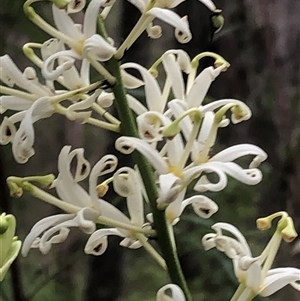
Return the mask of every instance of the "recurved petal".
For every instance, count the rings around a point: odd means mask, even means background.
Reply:
[[[52,12],[54,21],[57,28],[60,31],[75,41],[78,41],[83,39],[83,35],[68,14],[65,9],[60,9],[55,5],[53,3],[52,8]]]
[[[87,177],[90,172],[90,163],[85,159],[84,154],[84,149],[82,148],[77,148],[79,149],[75,149],[68,154],[68,160],[70,164],[71,162],[76,155],[76,160],[77,162],[75,172],[74,180],[75,182],[79,182],[83,180]],[[67,147],[69,151],[71,149]],[[62,158],[61,156],[60,159]]]
[[[42,68],[42,73],[45,78],[49,80],[55,80],[66,71],[71,69],[74,65],[75,59],[80,59],[80,55],[79,57],[73,50],[64,50],[55,53],[49,56],[44,62]],[[57,59],[58,60],[58,64],[56,68],[57,69],[53,69],[54,63]]]
[[[143,79],[143,81],[145,85],[145,95],[148,109],[151,111],[155,111],[161,113],[162,113],[165,106],[165,103],[163,102],[161,92],[159,86],[157,82],[152,75],[147,69],[142,66],[135,63],[127,63],[122,65],[123,70],[124,69],[131,68],[135,69],[139,71]]]
[[[36,223],[33,227],[30,232],[25,239],[23,243],[22,250],[21,252],[24,257],[27,256],[28,253],[34,242],[40,235],[41,234],[49,228],[69,220],[75,217],[75,214],[60,214],[58,215],[50,216],[43,219]]]
[[[118,162],[118,160],[116,156],[112,155],[105,155],[102,159],[98,161],[96,165],[93,168],[90,174],[89,183],[89,189],[90,197],[94,206],[99,210],[101,210],[100,206],[99,206],[97,190],[96,188],[97,184],[98,177],[105,175],[112,172],[116,169]]]
[[[184,295],[180,287],[174,284],[168,284],[159,289],[157,293],[156,300],[159,301],[184,301],[186,300]],[[167,293],[169,290],[171,294],[171,296],[170,297]]]
[[[0,80],[10,87],[12,87],[15,85],[29,92],[38,96],[42,96],[47,95],[46,91],[37,83],[35,81],[29,80],[26,77],[19,69],[10,57],[9,55],[5,55],[0,57]]]
[[[227,231],[237,238],[236,239],[240,242],[240,243],[243,248],[244,252],[245,255],[252,256],[251,251],[247,242],[247,241],[241,232],[234,226],[228,223],[220,222],[215,224],[211,227],[211,228],[215,230],[219,236],[220,234],[221,236],[223,230]]]
[[[0,127],[0,144],[5,145],[12,141],[17,131],[13,121],[9,118],[6,116],[5,116]]]
[[[52,227],[44,233],[39,241],[38,246],[40,250],[43,254],[47,254],[50,250],[53,243],[59,243],[64,241],[68,236],[70,227],[77,227],[87,234],[90,234],[94,232],[96,228],[94,221],[98,215],[96,211],[90,208],[83,208],[78,212],[74,218],[63,222],[56,225]],[[54,234],[57,233],[59,234]]]
[[[29,109],[33,103],[33,101],[13,96],[2,95],[1,97],[0,95],[0,114],[2,114],[7,110],[21,111]]]
[[[216,242],[215,238],[217,237],[217,234],[213,233],[209,233],[209,234],[204,235],[202,239],[202,244],[204,248],[205,251],[207,251],[211,249],[216,247]]]
[[[106,174],[114,170],[117,164],[117,159],[115,156],[111,155],[106,155],[94,166],[90,174],[89,181],[89,194],[91,202],[94,208],[99,212],[101,212],[101,207],[99,199],[99,195],[97,189],[98,177],[104,174]]]
[[[144,140],[148,142],[151,142],[163,140],[162,127],[167,126],[171,123],[171,120],[160,113],[153,111],[149,111],[151,112],[146,112],[138,116],[136,119],[138,126],[139,136]]]
[[[183,211],[187,205],[192,204],[194,210],[197,215],[203,218],[208,218],[218,211],[218,205],[208,197],[201,195],[197,195],[183,201],[181,210]]]
[[[131,137],[121,136],[123,137],[118,138],[115,143],[116,149],[125,154],[129,154],[136,150],[146,157],[159,174],[164,174],[168,173],[168,166],[157,150],[152,148],[148,143],[142,140],[137,138]]]
[[[41,48],[41,54],[42,58],[44,61],[49,57],[55,53],[59,51],[65,50],[63,45],[62,45],[61,41],[55,38],[52,38],[44,42]]]
[[[161,26],[157,25],[153,25],[152,21],[147,27],[146,29],[148,36],[149,37],[153,39],[157,39],[161,37],[162,35],[162,30]]]
[[[168,53],[163,55],[162,58],[162,62],[167,75],[171,82],[172,90],[176,99],[183,100],[185,99],[184,90],[184,84],[181,69],[178,63],[177,63],[175,55],[172,53],[168,52]]]
[[[140,87],[144,85],[145,83],[141,80],[125,71],[124,65],[121,65],[121,74],[124,85],[127,89],[135,89]],[[125,65],[126,67],[126,64]]]
[[[148,112],[148,110],[141,102],[131,95],[130,94],[126,94],[126,96],[128,103],[129,106],[137,115],[141,115],[147,112]]]
[[[142,246],[141,242],[135,239],[129,238],[128,237],[124,238],[120,243],[120,246],[125,247],[132,249],[137,249],[141,247]]]
[[[111,228],[107,229],[101,229],[94,232],[89,238],[86,244],[84,251],[87,254],[97,255],[95,256],[101,255],[106,251],[108,243],[107,240],[107,236],[112,235],[124,237],[123,236],[117,229]]]
[[[261,290],[259,291],[259,295],[266,297],[271,295],[279,290],[285,286],[289,284],[299,291],[300,291],[300,270],[296,268],[292,268],[288,267],[290,268],[281,268],[273,269],[268,272],[267,276],[264,281]]]
[[[104,91],[102,91],[100,95],[99,95],[97,99],[97,103],[103,108],[108,108],[112,106],[115,98],[113,93],[108,93]]]
[[[92,35],[92,36],[85,40],[83,48],[83,52],[86,56],[87,55],[94,57],[97,61],[104,62],[110,59],[116,52],[116,48],[111,45],[101,36],[97,34]]]
[[[113,180],[114,190],[121,196],[126,197],[128,211],[130,216],[131,222],[135,225],[142,226],[144,222],[144,213],[142,192],[142,188],[140,185],[139,179],[137,177],[136,171],[132,169],[127,167],[120,168],[114,175]]]
[[[92,0],[88,6],[85,13],[84,20],[84,24],[83,28],[84,32],[84,36],[86,39],[90,37],[96,33],[97,20],[99,13],[100,7],[109,6],[113,5],[115,1],[116,0]]]
[[[100,89],[99,89],[95,91],[95,93],[83,100],[77,102],[69,106],[66,111],[66,115],[68,119],[72,120],[76,120],[82,123],[85,123],[90,116],[92,111],[78,112],[75,111],[89,109],[95,102],[96,98],[100,95],[101,91]],[[81,113],[85,113],[86,115],[84,119],[81,118]]]
[[[239,181],[248,185],[255,185],[259,183],[262,179],[262,174],[260,170],[256,168],[244,169],[237,164],[232,162],[209,162],[214,166],[218,168],[219,168],[232,177]]]
[[[186,100],[189,108],[198,107],[201,105],[209,89],[211,84],[224,68],[224,66],[221,66],[217,68],[209,67],[205,69],[198,75],[194,81],[193,85],[190,90],[187,96]]]
[[[157,7],[155,7],[151,9],[145,14],[150,15],[163,21],[169,24],[175,28],[175,35],[177,39],[180,43],[186,43],[190,41],[192,37],[186,17],[180,18],[177,14],[170,10]]]
[[[52,187],[55,187],[58,195],[62,200],[69,203],[83,208],[91,205],[90,198],[86,191],[75,181],[70,170],[71,166],[71,162],[76,155],[83,155],[83,149],[78,149],[73,151],[69,154],[71,147],[66,145],[61,151],[58,160],[58,166],[59,174],[56,180],[53,182]],[[79,174],[83,175],[81,177],[77,176],[77,179],[82,179],[87,176],[90,167],[88,162],[84,159],[81,164],[77,167]]]
[[[220,152],[214,156],[210,159],[211,162],[215,161],[224,162],[230,162],[247,155],[254,155],[255,157],[249,166],[251,168],[255,168],[259,166],[261,162],[265,161],[267,158],[267,154],[260,148],[254,145],[248,144],[242,144],[238,145],[232,146]]]
[[[195,185],[193,189],[200,192],[211,191],[219,191],[225,188],[228,182],[227,177],[224,171],[220,167],[215,165],[212,163],[207,163],[188,169],[184,172],[184,178],[188,180],[194,179],[198,178],[201,174],[205,172],[208,173],[215,173],[218,177],[217,181],[213,182],[209,181],[206,175],[201,176],[200,178]]]
[[[185,24],[185,26],[180,26],[176,27],[174,32],[176,40],[182,44],[187,43],[192,39],[191,31],[190,33],[189,26],[188,18],[189,17],[185,16],[181,18],[180,18],[182,25]]]
[[[71,0],[68,4],[66,8],[68,14],[80,12],[84,7],[86,3],[86,0]]]
[[[175,188],[176,184],[180,181],[180,178],[176,176],[172,173],[167,173],[169,174],[163,174],[159,176],[159,185],[160,189],[159,196],[157,203],[162,204],[169,204],[174,201],[177,197],[179,193],[178,189]]]

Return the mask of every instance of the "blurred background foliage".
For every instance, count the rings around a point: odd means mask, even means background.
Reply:
[[[260,185],[249,187],[230,179],[225,191],[207,194],[219,204],[220,210],[209,220],[201,220],[190,209],[184,213],[179,224],[175,228],[181,262],[195,300],[209,300],[220,301],[229,300],[237,286],[230,260],[215,250],[206,253],[201,246],[201,237],[211,231],[210,227],[214,222],[221,221],[236,224],[249,241],[254,254],[259,255],[273,232],[261,233],[255,227],[256,218],[284,209],[294,218],[296,229],[300,232],[300,141],[299,63],[300,45],[299,1],[279,0],[254,1],[248,0],[215,0],[216,5],[224,10],[225,26],[211,41],[209,11],[195,0],[187,0],[176,8],[181,16],[188,14],[193,40],[185,45],[176,44],[171,27],[156,21],[164,29],[163,37],[158,40],[149,40],[144,33],[125,56],[124,61],[135,61],[147,67],[167,49],[179,47],[187,51],[191,57],[203,51],[214,51],[225,57],[232,64],[228,71],[220,75],[209,91],[209,98],[234,98],[244,100],[252,108],[253,116],[249,121],[222,129],[213,152],[237,143],[253,143],[263,148],[269,155],[268,161],[261,166],[265,178]],[[119,239],[109,239],[109,250],[101,257],[85,256],[83,250],[87,236],[73,228],[71,234],[65,243],[53,247],[49,255],[43,256],[36,250],[32,250],[26,258],[19,257],[0,288],[1,301],[33,301],[62,300],[85,301],[155,300],[156,291],[164,284],[168,283],[168,278],[144,250],[128,250],[118,246]],[[60,211],[26,195],[19,199],[9,199],[4,181],[8,175],[57,174],[57,157],[62,146],[70,143],[74,147],[85,147],[86,156],[93,165],[106,151],[114,152],[112,142],[115,137],[88,125],[82,126],[56,115],[35,125],[36,137],[35,147],[36,155],[24,166],[17,165],[12,158],[10,146],[0,147],[1,171],[0,195],[2,211],[12,212],[16,215],[18,223],[18,236],[23,240],[35,222],[48,215]],[[22,70],[31,64],[22,54],[21,47],[27,42],[43,42],[49,37],[26,19],[22,11],[22,0],[0,0],[0,46],[1,56],[8,52]],[[134,25],[139,16],[138,11],[126,1],[117,1],[107,23],[108,30],[117,45],[121,43]],[[295,266],[300,268],[300,239],[288,245],[283,243],[277,258],[276,266]],[[265,300],[299,300],[299,294],[288,287]],[[51,10],[48,3],[41,3],[37,9],[46,19],[51,20]],[[115,197],[111,191],[105,199],[114,201]],[[202,63],[201,69],[212,63],[208,60]],[[83,15],[77,14],[74,19],[80,21]],[[121,208],[125,205],[122,200],[117,202]]]

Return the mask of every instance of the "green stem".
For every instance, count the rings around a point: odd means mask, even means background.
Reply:
[[[156,201],[158,197],[158,191],[155,182],[153,170],[147,159],[138,152],[133,152],[133,158],[138,167],[144,183],[151,207],[158,237],[158,243],[164,259],[165,259],[171,281],[181,287],[185,295],[187,301],[192,301],[192,298],[182,271],[176,250],[173,248],[172,237],[169,232],[168,223],[165,217],[165,212],[157,209]],[[108,71],[116,78],[116,82],[112,89],[115,96],[115,103],[121,122],[121,133],[124,135],[134,137],[138,137],[138,133],[136,123],[128,104],[124,87],[122,81],[119,62],[115,58],[111,58],[106,64]],[[107,39],[107,34],[102,19],[99,17],[98,27],[101,35]]]

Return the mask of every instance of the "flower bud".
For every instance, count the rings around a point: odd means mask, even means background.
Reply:
[[[18,238],[13,234],[15,234],[16,222],[14,215],[7,215],[3,212],[0,217],[0,251],[1,249],[0,256],[0,281],[3,280],[10,266],[17,256],[20,250],[21,246],[21,241],[16,239]]]

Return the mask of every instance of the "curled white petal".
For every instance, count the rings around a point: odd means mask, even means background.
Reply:
[[[115,98],[113,93],[108,93],[104,91],[102,91],[100,95],[99,95],[97,99],[97,103],[102,107],[104,108],[108,108],[111,107]]]
[[[162,127],[169,125],[171,122],[169,119],[162,114],[161,114],[157,112],[151,111],[142,114],[138,116],[136,120],[138,125],[139,135],[143,140],[150,142],[159,141],[163,139],[162,131]]]
[[[163,21],[175,27],[175,35],[177,40],[181,43],[186,43],[190,41],[192,37],[189,27],[187,19],[187,17],[180,18],[177,14],[170,10],[157,7],[155,7],[151,9],[145,14],[150,15]]]
[[[197,195],[183,201],[182,204],[182,211],[184,210],[187,205],[192,204],[194,210],[197,215],[203,218],[208,218],[218,211],[218,205],[208,197],[201,195]]]
[[[85,13],[84,20],[84,29],[83,27],[84,33],[83,31],[85,39],[90,37],[96,33],[97,20],[99,13],[100,7],[110,6],[114,4],[115,0],[92,0],[88,6]]]
[[[5,116],[0,127],[0,144],[5,145],[12,141],[17,131],[15,126],[11,119],[6,116]]]
[[[138,177],[135,170],[127,167],[120,168],[114,175],[113,180],[114,190],[121,196],[126,197],[127,202],[127,206],[131,220],[132,224],[143,227],[144,219],[143,201],[142,192],[142,188],[140,185]]]
[[[34,134],[33,123],[40,119],[48,117],[52,115],[54,111],[53,107],[48,102],[49,97],[43,97],[34,102],[31,108],[27,110],[18,130],[14,136],[12,148],[13,154],[15,158],[18,163],[26,163],[31,156],[35,153],[32,147],[34,142]]]
[[[124,85],[127,89],[135,89],[140,87],[144,85],[145,83],[141,80],[130,74],[123,69],[125,69],[124,65],[121,65],[121,74]],[[126,67],[126,64],[125,65]]]
[[[98,256],[103,254],[106,250],[108,245],[107,238],[108,235],[114,235],[123,237],[120,232],[117,229],[111,228],[107,229],[101,229],[94,232],[89,238],[86,244],[84,251],[86,254],[90,254]]]
[[[180,191],[176,186],[179,182],[180,178],[171,173],[167,173],[169,174],[160,175],[159,178],[159,188],[160,186],[159,198],[157,199],[157,203],[160,204],[169,204],[174,201],[177,197]]]
[[[172,88],[175,98],[182,100],[185,98],[184,91],[184,84],[181,69],[179,65],[176,61],[175,55],[171,53],[167,53],[169,54],[165,54],[161,57],[163,58],[162,62],[165,70],[169,79],[170,79]]]
[[[190,90],[187,96],[186,100],[188,104],[189,108],[198,107],[201,105],[206,95],[211,84],[224,68],[224,66],[221,66],[217,68],[209,67],[203,70],[196,78],[193,83],[193,85]]]
[[[244,249],[245,255],[252,256],[251,251],[247,242],[247,241],[241,232],[234,226],[228,223],[220,222],[213,225],[212,228],[213,229],[218,233],[222,233],[222,230],[228,231],[230,233],[235,236],[238,241],[240,242]]]
[[[101,36],[97,34],[93,34],[90,38],[86,39],[84,43],[83,50],[84,55],[92,56],[92,57],[101,62],[103,62],[109,60],[116,52],[116,48],[111,45]]]
[[[75,156],[79,156],[80,159],[77,161],[81,162],[77,168],[76,177],[77,180],[81,180],[86,177],[89,171],[90,166],[88,162],[83,158],[83,149],[78,149],[70,152],[71,146],[65,146],[61,151],[58,160],[58,165],[59,175],[52,184],[52,187],[55,187],[57,193],[60,198],[66,202],[78,206],[82,208],[92,206],[91,201],[89,196],[85,190],[75,181],[70,170],[71,166],[71,162]]]
[[[261,162],[265,161],[267,158],[267,154],[260,148],[254,145],[248,144],[239,144],[241,145],[236,145],[228,148],[220,152],[211,158],[210,161],[215,161],[228,162],[233,161],[243,156],[250,155],[254,155],[255,157],[249,166],[251,168],[255,168],[259,166]]]
[[[83,148],[79,148],[72,151],[68,154],[68,160],[70,164],[72,160],[73,160],[74,156],[76,156],[76,160],[77,162],[76,166],[75,171],[74,181],[77,182],[84,180],[88,175],[90,171],[90,163],[85,159],[84,154],[84,150]],[[70,146],[66,146],[62,149],[67,149],[68,151],[70,150]],[[61,156],[59,160],[61,160],[62,156]],[[69,169],[70,167],[70,165],[69,164]],[[64,152],[64,151],[65,150],[61,151]]]
[[[153,25],[152,22],[147,26],[146,32],[147,31],[148,36],[153,39],[157,39],[161,37],[162,35],[162,30],[161,26],[157,25]]]
[[[85,6],[86,2],[86,0],[71,0],[68,4],[66,9],[69,14],[74,13],[80,12]]]
[[[269,296],[276,292],[285,286],[289,284],[295,288],[296,290],[300,291],[300,269],[294,268],[276,268],[269,271],[264,281],[261,289],[259,292],[260,295],[264,297]]]
[[[93,168],[90,174],[89,181],[89,191],[91,200],[95,208],[100,211],[101,209],[100,205],[99,204],[97,192],[96,190],[97,182],[98,177],[109,173],[113,172],[117,166],[118,161],[116,157],[113,155],[105,155],[105,156],[101,158]]]
[[[86,112],[75,112],[78,110],[82,110],[90,108],[93,104],[98,96],[100,95],[101,91],[100,89],[99,89],[95,91],[95,93],[83,100],[73,104],[68,107],[66,111],[66,115],[68,119],[72,120],[76,120],[82,123],[85,123],[91,115],[91,111]]]
[[[209,233],[209,234],[204,235],[202,239],[202,244],[204,248],[205,251],[207,251],[211,249],[216,247],[216,243],[215,239],[217,235],[218,234],[213,233]]]
[[[61,41],[55,38],[52,38],[44,42],[41,48],[41,55],[43,60],[45,60],[55,53],[59,51],[65,50],[62,45]]]
[[[174,284],[168,284],[158,290],[156,298],[157,301],[184,301],[186,300],[184,294],[180,288],[180,287]],[[172,292],[171,293],[171,297],[170,297],[165,293],[168,291]]]
[[[65,51],[60,51],[49,56],[44,62],[42,68],[42,73],[45,78],[49,80],[55,80],[66,71],[72,68],[74,64],[75,60],[73,59],[80,59],[80,55],[79,57],[74,51],[70,50],[63,50]],[[59,60],[60,58],[58,66],[54,70],[53,68],[55,60]]]
[[[1,96],[0,97],[0,114],[2,114],[7,110],[21,111],[29,109],[33,103],[32,101],[14,96],[11,96],[3,95]]]
[[[190,32],[189,27],[188,17],[186,16],[185,16],[180,19],[185,25],[186,26],[180,26],[175,28],[175,38],[176,38],[178,42],[183,43],[181,44],[188,43],[192,38],[192,36]]]
[[[53,3],[52,7],[52,11],[53,19],[58,30],[74,40],[74,41],[78,41],[83,40],[83,35],[81,31],[75,24],[72,19],[64,9],[60,9],[55,5]]]
[[[28,253],[34,242],[43,232],[51,227],[55,226],[71,219],[75,217],[75,214],[58,214],[60,215],[50,216],[45,218],[36,223],[29,233],[25,239],[23,243],[22,250],[21,252],[23,256],[27,256]]]
[[[10,55],[5,55],[0,57],[0,80],[10,87],[12,87],[15,85],[29,92],[38,96],[44,96],[49,94],[45,91],[45,89],[40,84],[35,81],[29,80],[26,77],[19,69],[13,61],[9,56]]]
[[[136,98],[129,94],[127,94],[126,97],[129,106],[137,115],[141,115],[147,112],[148,111],[146,107],[138,100]]]
[[[158,112],[162,113],[163,110],[165,105],[164,101],[162,99],[161,92],[159,86],[157,82],[152,75],[147,69],[142,66],[135,63],[127,63],[122,65],[122,68],[125,69],[129,68],[133,68],[139,71],[143,79],[143,81],[145,85],[145,93],[147,106],[149,110]]]
[[[243,102],[239,100],[233,99],[222,99],[207,104],[202,107],[202,110],[204,113],[208,111],[212,111],[218,108],[227,104],[236,104],[240,109],[242,113],[242,115],[238,116],[240,118],[237,118],[233,113],[231,117],[233,123],[236,123],[250,119],[250,118],[252,115],[252,113],[249,107]]]
[[[145,156],[157,171],[160,174],[164,174],[168,172],[168,166],[166,162],[162,158],[157,150],[152,148],[148,143],[140,139],[131,137],[127,137],[123,136],[123,137],[118,138],[115,143],[116,149],[125,154],[129,154],[136,150],[138,151]]]

